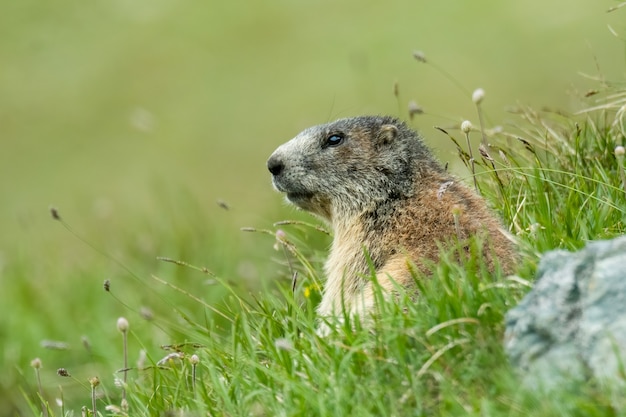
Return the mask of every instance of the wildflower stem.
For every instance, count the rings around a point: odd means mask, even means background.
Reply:
[[[35,370],[37,380],[39,395],[42,406],[42,412],[44,417],[48,417],[48,407],[44,398],[44,394],[41,381],[40,371],[41,365],[41,361],[37,358],[31,362],[31,366],[33,366]]]
[[[481,138],[483,146],[487,149],[488,144],[487,143],[487,137],[485,131],[484,122],[484,118],[482,108],[480,103],[476,103],[476,106],[478,115],[481,134]]]
[[[190,357],[190,362],[192,366],[192,390],[195,394],[196,390],[196,384],[197,370],[197,366],[199,362],[199,356],[195,354]]]
[[[193,363],[192,368],[192,387],[194,393],[196,390],[196,369],[197,365]]]
[[[622,185],[626,193],[626,174],[624,166],[625,151],[624,147],[620,145],[615,148],[614,153],[616,157],[618,164],[618,169],[622,183]]]
[[[96,375],[96,377],[92,377],[89,381],[91,386],[91,393],[92,405],[93,417],[97,417],[96,398],[96,389],[97,387],[100,383],[99,379]]]
[[[481,88],[477,88],[472,94],[472,100],[476,106],[479,120],[479,124],[481,133],[481,138],[482,144],[486,150],[488,145],[487,143],[487,139],[485,131],[484,122],[484,118],[482,109],[481,104],[484,99],[485,95],[485,91]]]
[[[123,332],[123,347],[124,365],[123,380],[122,397],[122,401],[125,402],[126,400],[126,393],[127,377],[128,363],[127,340],[127,332]]]
[[[118,330],[122,333],[123,337],[123,350],[124,364],[123,373],[122,396],[122,404],[127,404],[126,395],[127,376],[128,368],[128,363],[127,340],[127,336],[129,328],[129,324],[127,319],[123,317],[120,317],[117,322],[117,326]]]
[[[472,128],[472,124],[468,121],[464,121],[461,126],[461,128],[465,135],[468,148],[470,168],[476,192],[480,195],[480,191],[478,187],[475,170],[475,160],[474,160],[472,148],[469,135]]]
[[[60,400],[61,416],[65,416],[66,415],[64,406],[65,404],[63,389],[61,385],[59,385],[60,396]]]
[[[91,390],[92,396],[92,408],[94,417],[97,417],[96,400],[96,391],[95,386],[92,386],[92,392]]]

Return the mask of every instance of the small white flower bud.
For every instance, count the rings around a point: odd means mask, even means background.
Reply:
[[[125,333],[128,331],[129,327],[129,323],[126,318],[122,317],[119,317],[117,321],[117,328],[120,332]]]
[[[472,125],[470,121],[466,120],[462,122],[461,126],[461,130],[466,134],[470,132],[472,128]]]
[[[42,367],[42,362],[40,358],[36,358],[32,360],[30,364],[32,368],[39,369]]]
[[[198,356],[199,355],[193,354],[189,359],[189,360],[192,365],[196,365],[198,364],[200,360]]]
[[[485,91],[481,88],[475,89],[472,95],[472,101],[477,104],[481,103],[485,96]]]
[[[410,101],[408,105],[408,109],[409,115],[412,120],[415,115],[423,114],[425,112],[424,111],[414,100]]]
[[[626,151],[626,150],[623,146],[619,145],[621,146],[617,146],[614,151],[616,157],[622,157],[625,155]]]

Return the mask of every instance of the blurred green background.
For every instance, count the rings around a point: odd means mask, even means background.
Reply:
[[[492,121],[499,123],[505,118],[504,107],[518,102],[567,108],[589,83],[578,72],[598,75],[595,58],[606,78],[616,78],[624,69],[623,44],[608,33],[607,22],[620,32],[624,13],[608,14],[604,11],[617,2],[579,0],[506,2],[491,0],[464,2],[404,1],[379,2],[283,1],[255,2],[231,1],[117,0],[86,2],[64,0],[52,3],[2,1],[0,7],[0,249],[8,254],[19,241],[29,244],[53,228],[46,210],[49,205],[56,205],[75,224],[101,222],[104,215],[122,220],[131,214],[167,215],[162,205],[162,189],[185,189],[207,209],[207,221],[218,197],[235,207],[239,224],[259,218],[280,199],[271,189],[264,162],[273,149],[305,127],[339,117],[368,113],[400,113],[391,87],[397,81],[400,89],[402,117],[409,99],[415,99],[428,112],[442,117],[420,117],[415,124],[435,148],[448,140],[431,128],[465,118],[476,119],[472,103],[465,94],[428,66],[421,65],[410,56],[416,48],[471,90],[481,86],[488,92],[485,107]]]
[[[208,266],[232,281],[269,279],[276,265],[270,258],[272,241],[238,231],[241,226],[265,227],[294,213],[272,189],[264,163],[274,148],[310,125],[357,114],[386,113],[406,117],[407,102],[415,99],[427,112],[413,122],[444,161],[456,160],[447,138],[433,129],[477,117],[469,96],[434,69],[413,59],[412,52],[419,49],[437,66],[445,69],[469,91],[482,86],[487,94],[484,104],[489,120],[499,124],[513,118],[505,112],[506,106],[521,103],[569,110],[577,109],[586,90],[599,85],[580,73],[622,80],[624,69],[624,43],[609,32],[607,24],[622,35],[626,29],[623,12],[605,13],[618,2],[573,0],[506,2],[494,0],[454,1],[265,1],[131,0],[34,2],[0,1],[0,318],[0,367],[22,370],[38,352],[38,340],[88,332],[100,325],[92,320],[103,308],[92,294],[105,278],[120,275],[120,268],[62,229],[50,216],[47,208],[53,205],[80,235],[143,276],[164,268],[154,256],[170,256]],[[3,389],[14,384],[20,370],[0,377],[0,403]],[[120,309],[110,308],[111,333]],[[217,200],[228,202],[230,211],[219,207]],[[394,82],[399,86],[399,100],[393,94]]]

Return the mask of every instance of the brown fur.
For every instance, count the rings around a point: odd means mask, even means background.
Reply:
[[[362,314],[370,311],[375,303],[366,251],[375,267],[377,279],[383,289],[391,293],[396,285],[407,287],[414,283],[409,269],[410,261],[427,273],[423,260],[438,261],[440,246],[459,238],[463,241],[471,236],[482,236],[487,240],[483,252],[484,260],[491,269],[494,265],[493,254],[499,259],[505,272],[511,272],[516,260],[514,247],[483,199],[445,171],[422,142],[418,135],[401,122],[389,117],[365,116],[341,120],[308,129],[276,150],[267,162],[275,187],[286,193],[289,200],[299,207],[314,213],[328,221],[334,229],[334,239],[325,268],[327,277],[323,298],[318,308],[319,315],[338,315],[344,306],[349,312]],[[336,145],[333,136],[340,135],[342,139]]]

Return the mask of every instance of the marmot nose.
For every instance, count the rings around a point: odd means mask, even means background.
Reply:
[[[283,170],[284,169],[284,165],[281,159],[275,155],[273,155],[268,159],[267,164],[268,169],[272,175],[276,176],[280,174]]]

